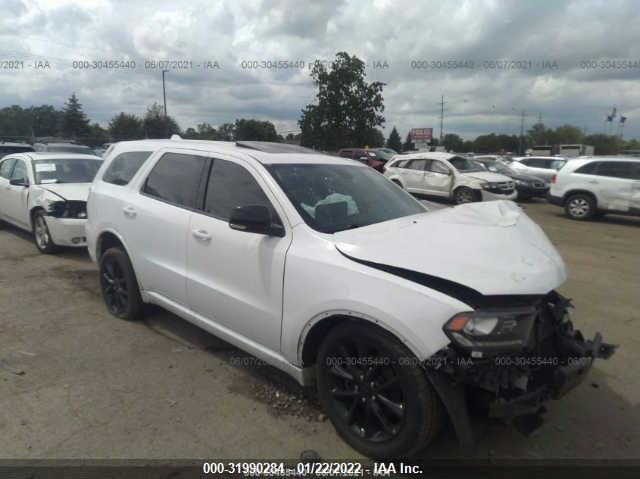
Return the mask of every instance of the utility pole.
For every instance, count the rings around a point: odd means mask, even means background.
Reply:
[[[169,138],[169,127],[167,119],[166,93],[165,82],[165,73],[169,72],[167,71],[169,70],[162,70],[162,76],[163,98],[164,119],[164,123],[165,137]]]
[[[167,117],[166,96],[165,79],[165,73],[169,72],[167,70],[162,70],[162,78],[163,96],[164,114],[165,120]]]
[[[519,151],[520,155],[524,155],[524,123],[526,115],[526,113],[523,109],[521,112],[520,139],[519,137]]]
[[[444,106],[446,102],[444,101],[444,97],[442,94],[440,105],[441,109],[440,116],[440,132],[439,143],[440,147],[442,145],[443,137],[443,130],[444,110]]]

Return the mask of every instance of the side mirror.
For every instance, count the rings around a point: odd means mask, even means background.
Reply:
[[[229,219],[229,227],[235,230],[273,236],[284,236],[284,230],[272,226],[271,211],[265,206],[259,205],[238,206],[233,210]]]
[[[16,186],[20,186],[25,187],[29,186],[29,185],[27,180],[23,178],[18,178],[20,179],[10,179],[10,185]]]

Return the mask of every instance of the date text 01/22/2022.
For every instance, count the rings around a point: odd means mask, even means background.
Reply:
[[[201,470],[205,474],[232,474],[276,476],[290,475],[295,476],[333,476],[337,475],[354,476],[388,476],[392,474],[422,474],[422,470],[419,465],[392,462],[386,463],[375,462],[368,466],[358,462],[300,462],[291,467],[282,462],[204,462]]]

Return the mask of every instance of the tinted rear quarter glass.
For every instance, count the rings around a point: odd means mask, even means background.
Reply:
[[[632,179],[631,162],[604,161],[599,163],[597,171],[597,175],[627,179]]]
[[[114,158],[111,162],[104,174],[102,180],[108,183],[119,185],[127,185],[152,152],[148,151],[136,151],[134,152],[124,152]]]

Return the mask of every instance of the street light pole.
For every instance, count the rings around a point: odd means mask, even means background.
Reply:
[[[167,116],[166,96],[165,79],[165,73],[169,72],[167,71],[169,70],[162,70],[162,76],[163,96],[164,114],[165,120]]]

